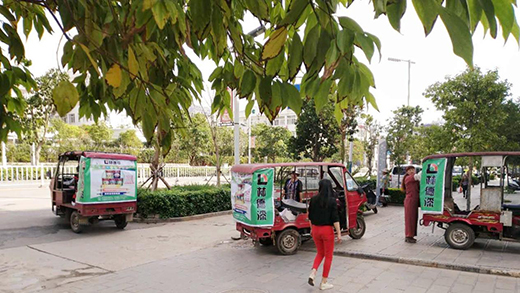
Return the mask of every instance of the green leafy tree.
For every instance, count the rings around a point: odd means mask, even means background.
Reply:
[[[130,129],[119,134],[119,136],[116,142],[116,143],[122,147],[127,148],[141,148],[143,147],[143,143],[141,141],[138,137],[135,130],[131,129]]]
[[[413,161],[419,164],[423,158],[429,155],[441,153],[448,153],[453,151],[453,144],[451,135],[447,129],[445,129],[444,125],[422,125],[415,129],[416,133],[412,139],[409,150],[409,154]]]
[[[169,152],[175,127],[184,127],[183,113],[199,95],[202,88],[202,75],[191,58],[209,58],[218,65],[210,78],[216,94],[212,107],[213,112],[220,113],[230,106],[230,95],[226,88],[236,89],[239,96],[247,100],[249,105],[258,104],[260,111],[273,121],[280,109],[289,106],[299,114],[302,104],[301,95],[316,100],[315,105],[319,112],[328,102],[328,90],[333,83],[339,85],[335,106],[341,108],[342,100],[376,102],[369,90],[375,85],[371,71],[354,56],[356,46],[370,60],[381,45],[377,37],[365,31],[350,17],[335,15],[340,6],[348,8],[353,0],[329,1],[293,0],[289,2],[269,0],[252,1],[248,0],[222,1],[193,0],[161,1],[154,0],[134,1],[4,0],[0,7],[2,22],[2,53],[0,61],[6,70],[1,72],[0,113],[0,140],[6,141],[7,131],[22,132],[17,117],[23,115],[24,107],[20,86],[29,89],[35,85],[24,64],[25,51],[17,29],[19,25],[26,36],[34,29],[40,38],[44,33],[52,31],[47,15],[57,22],[66,39],[61,63],[74,71],[77,76],[73,83],[63,81],[55,92],[54,97],[59,114],[67,113],[79,100],[81,115],[98,117],[109,109],[119,110],[126,109],[135,123],[140,123],[146,138],[150,143],[155,135],[164,156]],[[438,18],[444,23],[452,40],[454,53],[463,58],[468,65],[472,65],[473,49],[471,36],[480,22],[494,39],[500,26],[505,40],[512,34],[518,41],[519,31],[514,14],[514,3],[507,1],[459,1],[413,0],[413,5],[428,36]],[[373,0],[375,17],[386,15],[391,26],[398,31],[407,7],[407,0]],[[267,39],[265,43],[259,42],[243,30],[241,25],[250,14],[265,27]],[[302,81],[302,91],[298,92],[291,84],[302,66],[306,69]],[[67,33],[73,29],[78,32],[73,38]],[[187,48],[194,53],[188,55]]]
[[[498,130],[499,135],[506,137],[502,144],[497,146],[497,149],[508,151],[506,150],[513,151],[520,149],[520,101],[518,98],[516,101],[508,100],[503,106],[505,114],[505,120],[502,126]]]
[[[112,141],[113,131],[105,122],[99,121],[91,125],[87,125],[83,126],[83,127],[88,134],[93,143],[91,146],[92,150],[99,150],[108,145]]]
[[[391,150],[390,158],[394,163],[400,166],[404,163],[407,155],[412,147],[416,133],[416,129],[418,128],[422,118],[421,117],[423,111],[420,106],[413,107],[409,106],[403,106],[392,112],[395,115],[388,121],[387,134],[387,138],[388,150]]]
[[[319,162],[332,155],[337,152],[336,143],[339,137],[339,130],[337,122],[334,116],[334,106],[330,104],[325,105],[317,115],[313,100],[309,100],[305,104],[301,114],[296,124],[296,137],[292,137],[290,141],[290,151],[295,159],[308,158],[314,161]]]
[[[289,142],[292,136],[290,131],[283,127],[273,127],[262,123],[253,126],[252,131],[252,135],[256,137],[255,142],[255,152],[259,159],[267,157],[268,161],[273,163],[277,161],[277,157],[288,157],[288,148]]]
[[[339,128],[340,136],[340,142],[341,146],[340,149],[341,163],[344,163],[346,155],[346,142],[348,139],[349,143],[354,141],[354,135],[358,130],[358,124],[357,120],[361,114],[362,106],[355,105],[351,105],[347,108],[342,110],[341,113],[342,116]],[[353,162],[353,157],[348,160]]]
[[[34,91],[30,93],[30,97],[26,101],[27,106],[25,110],[25,114],[22,119],[25,132],[24,135],[26,141],[35,144],[35,162],[32,164],[39,164],[40,160],[40,152],[47,139],[46,137],[50,124],[50,120],[56,113],[55,107],[53,103],[52,94],[53,90],[60,82],[69,80],[69,76],[65,73],[55,69],[52,69],[42,76],[35,79],[35,81],[37,86]]]
[[[425,92],[425,96],[431,99],[437,109],[443,111],[444,127],[450,135],[453,142],[454,150],[458,152],[493,151],[504,145],[507,140],[502,134],[501,130],[506,120],[505,103],[509,95],[510,85],[507,81],[501,81],[497,71],[490,71],[483,74],[479,68],[465,70],[466,71],[454,77],[449,77],[443,82],[439,82],[429,87]],[[469,170],[473,170],[473,162],[471,157],[469,163]],[[470,207],[471,196],[467,196],[467,207]]]
[[[78,126],[70,125],[60,119],[56,118],[51,120],[51,129],[54,133],[53,141],[57,146],[58,154],[68,151],[80,150],[88,150],[91,140],[86,130]]]
[[[188,157],[188,161],[190,165],[197,165],[197,159],[206,154],[209,149],[210,143],[210,131],[208,122],[203,114],[198,113],[191,116],[186,131],[186,136],[181,138],[181,150],[186,153]]]

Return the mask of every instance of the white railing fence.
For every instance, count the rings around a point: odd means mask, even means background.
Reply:
[[[55,174],[57,164],[43,164],[36,166],[28,164],[19,164],[15,165],[8,165],[4,166],[0,165],[0,183],[9,182],[32,181],[42,181],[48,179]],[[166,164],[163,169],[163,177],[168,178],[174,178],[199,177],[208,178],[216,175],[216,167],[212,166],[206,166],[198,167],[186,166],[170,165]],[[151,174],[150,164],[138,164],[137,171],[138,182],[142,182],[149,178]],[[64,173],[73,174],[77,172],[75,166],[65,166]],[[230,167],[222,167],[221,171],[226,177],[230,172]]]

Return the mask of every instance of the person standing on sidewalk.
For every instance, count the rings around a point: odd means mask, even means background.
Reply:
[[[409,165],[406,169],[406,174],[403,179],[401,189],[406,195],[404,203],[405,217],[405,242],[410,243],[416,243],[417,240],[413,237],[417,236],[418,213],[419,203],[419,188],[420,174],[415,174],[415,167]]]
[[[466,173],[465,171],[464,174],[462,176],[460,183],[460,188],[462,188],[463,198],[465,198],[467,197],[467,193],[469,181],[469,171]]]
[[[339,222],[339,217],[336,200],[333,195],[333,190],[331,181],[327,179],[323,179],[319,181],[319,193],[310,200],[308,215],[311,225],[311,233],[317,249],[317,254],[314,261],[311,273],[307,282],[313,287],[317,270],[324,257],[325,260],[323,268],[322,281],[320,285],[320,290],[333,289],[333,285],[328,283],[327,280],[330,270],[333,256],[334,244],[334,227],[336,231],[338,244],[341,242],[341,232]]]

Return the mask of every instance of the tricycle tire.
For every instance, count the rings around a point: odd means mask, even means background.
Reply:
[[[359,215],[357,216],[356,225],[357,223],[356,228],[353,228],[349,229],[349,236],[353,239],[359,239],[363,237],[365,233],[366,229],[366,225],[364,219],[362,215]]]
[[[296,253],[301,244],[301,237],[298,231],[294,229],[287,229],[276,235],[276,245],[279,252],[284,255],[291,255]]]
[[[80,215],[78,211],[76,210],[70,212],[69,221],[71,228],[72,231],[79,234],[80,233],[83,231],[83,227],[80,223]]]
[[[472,246],[475,240],[475,233],[473,229],[469,226],[465,224],[461,223],[454,223],[449,225],[444,234],[446,242],[448,243],[451,248],[462,250],[466,250]]]
[[[269,246],[273,245],[273,241],[272,238],[268,237],[269,238],[261,238],[259,239],[259,243],[264,246]]]
[[[115,216],[114,220],[117,228],[120,229],[125,229],[128,223],[125,215],[118,215],[120,216]]]

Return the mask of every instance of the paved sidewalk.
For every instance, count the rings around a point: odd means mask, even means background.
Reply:
[[[319,292],[318,287],[312,287],[307,284],[307,279],[315,253],[301,251],[291,256],[279,256],[273,248],[260,247],[254,248],[246,240],[236,242],[226,242],[214,247],[167,259],[84,280],[49,290],[45,292],[174,292],[178,293],[203,292]],[[335,257],[329,281],[336,287],[328,292],[387,292],[440,293],[447,292],[462,293],[471,292],[482,293],[486,292],[505,293],[517,292],[520,288],[520,279],[463,272],[383,262],[342,257]],[[321,277],[316,277],[316,282],[320,283]]]
[[[364,257],[390,260],[395,262],[418,263],[425,265],[446,267],[461,266],[457,269],[472,269],[483,272],[489,270],[493,273],[506,274],[520,276],[520,243],[481,239],[477,239],[475,243],[470,249],[463,251],[450,248],[444,239],[444,230],[436,227],[432,234],[432,227],[425,227],[419,226],[416,244],[404,243],[404,207],[390,206],[379,209],[378,215],[371,212],[364,213],[367,226],[366,233],[362,239],[352,240],[347,236],[347,240],[336,247],[336,252],[343,253],[350,256]],[[303,249],[315,251],[315,245],[311,242],[303,244]]]

